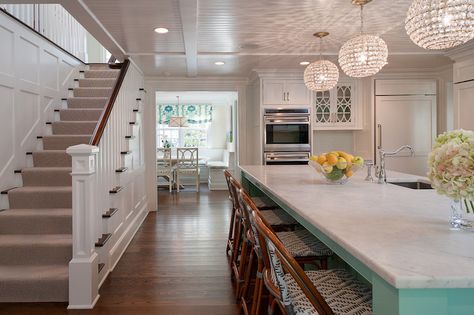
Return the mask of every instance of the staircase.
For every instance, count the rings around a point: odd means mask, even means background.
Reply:
[[[16,171],[22,178],[23,186],[2,192],[8,196],[9,208],[0,212],[0,302],[53,302],[68,301],[68,264],[72,256],[72,203],[71,158],[65,151],[70,146],[89,142],[115,85],[120,70],[110,69],[107,64],[90,65],[89,70],[83,71],[83,78],[77,79],[78,87],[72,89],[72,97],[65,99],[68,107],[55,110],[59,115],[59,120],[47,123],[51,128],[51,134],[37,137],[42,141],[42,150],[26,153],[32,155],[33,166]]]

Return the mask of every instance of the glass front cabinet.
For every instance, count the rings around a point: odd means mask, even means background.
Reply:
[[[353,129],[360,129],[360,117],[359,109],[360,105],[357,96],[357,85],[353,82],[339,82],[336,87],[328,91],[318,92],[314,92],[313,99],[313,118],[314,122],[313,129],[318,130],[330,129],[334,130]]]

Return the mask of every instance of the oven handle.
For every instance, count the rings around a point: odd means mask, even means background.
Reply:
[[[269,117],[265,117],[264,119],[266,124],[270,123],[273,124],[309,124],[310,122],[308,117],[302,118],[285,118],[281,117],[275,118]]]
[[[298,155],[300,156],[294,155],[277,155],[279,156],[272,155],[266,155],[265,159],[268,161],[269,160],[280,160],[295,161],[308,160],[310,156],[306,155]]]

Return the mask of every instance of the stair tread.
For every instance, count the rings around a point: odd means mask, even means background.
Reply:
[[[112,72],[117,72],[117,73],[121,70],[119,69],[87,69],[89,70],[85,70],[85,72]]]
[[[95,124],[99,122],[97,121],[65,121],[62,120],[58,121],[52,122],[53,124],[57,123],[58,124],[62,123],[63,124],[79,124],[90,123],[90,124],[94,123]]]
[[[0,282],[9,280],[13,280],[24,281],[31,280],[36,281],[44,279],[51,279],[68,281],[68,273],[69,269],[67,264],[59,264],[57,265],[12,265],[14,266],[6,265],[0,265]]]
[[[56,137],[60,138],[75,137],[90,137],[93,135],[89,134],[85,134],[75,135],[76,134],[70,135],[64,135],[60,134],[58,135],[54,134],[56,135],[49,135],[43,136],[43,140],[45,138]]]
[[[105,100],[109,98],[107,97],[91,96],[73,96],[75,97],[71,97],[67,99],[94,99],[94,100],[96,99]]]
[[[16,191],[33,192],[72,192],[72,187],[70,186],[26,186],[22,187],[18,187],[11,190],[9,191],[12,192]]]
[[[34,153],[58,153],[56,154],[66,153],[66,150],[38,150],[36,151],[31,152]]]
[[[102,109],[96,108],[64,108],[60,109],[60,111],[103,111]],[[63,121],[62,119],[61,121]]]
[[[113,88],[110,87],[75,87],[74,90],[85,89],[83,90],[92,89],[98,89],[96,90],[100,89],[109,90]]]
[[[49,247],[68,246],[72,245],[72,234],[5,234],[1,235],[0,233],[0,247],[12,245],[17,246],[45,246]]]
[[[21,169],[22,172],[31,171],[36,171],[40,172],[45,171],[43,172],[52,171],[58,171],[71,172],[72,168],[73,167],[29,167]]]
[[[68,208],[46,208],[44,209],[8,209],[4,211],[0,212],[0,218],[5,216],[10,217],[34,216],[37,217],[60,216],[72,216],[72,209]]]

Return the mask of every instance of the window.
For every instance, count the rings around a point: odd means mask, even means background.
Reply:
[[[186,147],[207,147],[207,139],[208,131],[212,118],[212,105],[204,104],[182,104],[178,105],[174,104],[159,104],[157,107],[157,146]],[[172,117],[183,117],[184,126],[180,127],[174,127],[170,126],[170,121]]]

